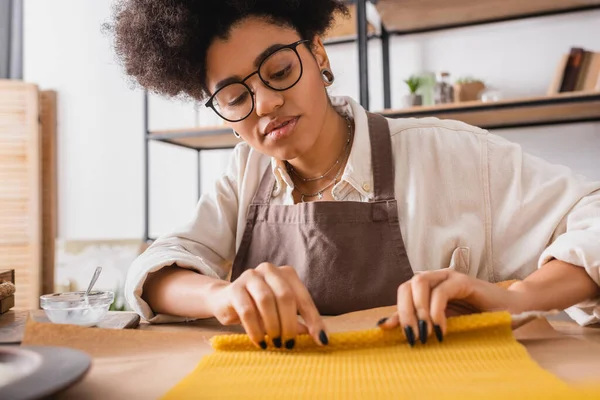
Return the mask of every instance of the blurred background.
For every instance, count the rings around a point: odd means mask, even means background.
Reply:
[[[102,25],[110,21],[113,1],[50,0],[0,0],[0,270],[13,270],[17,288],[13,303],[18,308],[37,308],[39,294],[83,289],[98,264],[105,268],[95,288],[117,291],[114,309],[123,309],[122,287],[129,265],[151,240],[189,221],[200,193],[210,189],[223,172],[236,140],[215,115],[195,102],[148,95],[125,77],[112,50],[111,38]],[[592,179],[600,179],[600,1],[564,0],[457,0],[367,1],[349,2],[353,18],[338,21],[325,40],[336,80],[330,94],[351,96],[373,111],[396,117],[434,116],[457,119],[486,128],[522,145],[527,152],[570,167]],[[10,272],[0,277],[10,281]]]

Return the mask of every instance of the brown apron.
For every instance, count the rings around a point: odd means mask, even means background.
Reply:
[[[322,315],[336,315],[366,309],[396,304],[398,286],[412,277],[413,273],[406,252],[399,225],[397,203],[394,196],[394,168],[390,133],[386,119],[378,115],[367,113],[371,146],[374,192],[374,199],[369,202],[328,201],[303,203],[292,205],[269,205],[275,181],[271,168],[267,168],[255,197],[249,207],[246,229],[232,267],[232,281],[238,278],[245,270],[255,268],[264,261],[279,266],[288,265],[294,267]]]

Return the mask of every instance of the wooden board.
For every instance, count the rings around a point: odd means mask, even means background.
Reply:
[[[105,329],[134,329],[138,327],[140,321],[140,317],[138,314],[131,312],[118,312],[108,312],[104,319],[96,326]],[[35,310],[30,312],[31,317],[37,322],[51,323],[43,310]]]
[[[600,120],[600,92],[585,93],[581,92],[570,92],[554,96],[505,100],[492,103],[485,103],[477,101],[434,106],[414,107],[405,109],[385,110],[380,113],[391,118],[425,117],[431,116],[443,119],[452,119],[462,121],[472,125],[488,129],[495,128],[522,126],[585,120]]]
[[[55,249],[55,243],[57,235],[57,161],[56,134],[57,122],[56,118],[57,106],[57,95],[55,91],[41,91],[41,132],[42,152],[41,156],[42,174],[42,189],[41,193],[42,215],[41,229],[42,239],[42,258],[41,287],[42,293],[54,293]]]
[[[188,129],[180,129],[159,131],[155,131],[150,134],[150,138],[154,140],[159,140],[187,147],[198,149],[210,149],[228,147],[233,147],[242,141],[235,137],[232,129],[224,126],[218,127],[195,127]]]
[[[15,275],[14,270],[10,269],[6,269],[8,270],[0,270],[0,282],[6,281],[8,282],[15,283]]]
[[[191,323],[171,324],[141,324],[146,331],[99,331],[80,329],[63,329],[55,324],[47,329],[29,329],[26,344],[35,345],[67,346],[86,352],[94,358],[94,367],[84,381],[66,393],[61,398],[77,399],[89,397],[90,392],[97,399],[130,398],[159,398],[193,370],[202,357],[214,351],[210,346],[209,339],[217,334],[242,333],[239,325],[224,327],[212,318]],[[571,325],[574,331],[568,333],[556,332],[546,320],[536,320],[515,331],[515,336],[523,343],[535,362],[560,378],[572,383],[597,382],[600,365],[600,348],[596,342],[590,340],[592,335],[600,337],[600,329],[596,335],[593,328],[585,328]],[[395,309],[389,307],[364,311],[333,317],[323,317],[328,333],[373,328],[380,318],[389,316]]]
[[[420,117],[434,116],[443,119],[455,119],[484,128],[498,128],[586,120],[600,120],[600,92],[570,92],[548,96],[503,100],[492,103],[486,103],[479,101],[474,101],[431,106],[425,106],[400,109],[392,109],[380,111],[382,115],[393,118]],[[218,147],[235,146],[239,141],[230,129],[225,127],[196,127],[188,129],[157,131],[149,135],[151,139],[165,141],[186,147],[201,149],[208,149]]]
[[[351,5],[347,5],[350,15],[347,17],[343,15],[336,15],[336,17],[333,25],[325,35],[324,40],[330,40],[357,37],[357,13],[355,5],[349,4]],[[367,34],[373,34],[375,31],[374,27],[369,23],[367,25]]]
[[[41,289],[41,164],[40,115],[40,95],[36,85],[10,80],[0,80],[0,269],[10,268],[15,270],[15,277],[17,288],[15,299],[15,308],[38,308]]]
[[[23,336],[23,332],[28,314],[26,311],[16,311],[12,310],[0,316],[0,345],[13,344],[17,344],[21,343]]]
[[[22,341],[24,329],[28,316],[32,318],[37,322],[47,323],[51,323],[47,318],[43,310],[35,310],[33,311],[10,311],[0,317],[0,345],[5,344],[16,344]],[[131,312],[109,312],[106,317],[99,323],[97,327],[105,329],[134,329],[138,328],[140,322],[140,318],[138,314]]]
[[[12,308],[14,307],[15,301],[15,297],[16,296],[12,295],[5,298],[1,299],[0,300],[0,314],[3,314],[7,312]]]
[[[406,32],[424,30],[489,21],[506,19],[553,12],[564,10],[578,9],[600,4],[600,0],[488,0],[482,1],[466,0],[380,0],[375,3],[384,25],[390,31]]]

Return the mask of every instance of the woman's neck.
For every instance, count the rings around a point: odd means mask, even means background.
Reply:
[[[288,162],[301,177],[308,178],[318,177],[327,173],[343,154],[346,145],[348,141],[348,125],[346,119],[339,115],[331,105],[328,110],[318,138],[315,142],[311,149],[301,156]],[[338,172],[335,168],[333,172]]]

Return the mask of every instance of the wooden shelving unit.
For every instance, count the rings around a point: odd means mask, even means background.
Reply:
[[[374,3],[382,22],[381,37],[384,98],[384,107],[389,108],[391,104],[391,80],[390,39],[394,35],[405,35],[449,29],[514,20],[585,11],[600,9],[600,0],[487,0],[483,1],[471,0],[378,0]],[[360,102],[365,108],[369,108],[368,83],[367,40],[358,40]],[[362,6],[369,0],[356,0],[358,8]],[[358,38],[368,36],[368,31],[358,32]]]
[[[368,66],[367,41],[376,38],[381,39],[384,95],[384,105],[389,108],[391,103],[390,82],[390,38],[394,35],[403,35],[542,16],[600,9],[600,0],[466,0],[372,0],[381,18],[381,29],[376,29],[366,22],[366,7],[368,0],[354,0],[349,4],[351,19],[340,19],[324,39],[325,45],[358,42],[360,103],[368,109]],[[402,118],[434,116],[443,119],[454,119],[487,129],[500,128],[511,128],[579,122],[600,121],[600,92],[587,93],[571,92],[551,96],[504,100],[491,103],[469,102],[427,107],[417,107],[405,109],[388,109],[378,112],[387,117]],[[198,151],[198,157],[202,150],[232,148],[239,142],[232,130],[224,126],[214,127],[196,127],[188,129],[153,131],[148,130],[148,97],[146,93],[144,101],[145,129],[145,239],[149,240],[149,143],[155,140]]]
[[[356,42],[358,38],[357,27],[357,18],[358,18],[356,6],[355,4],[347,4],[348,9],[350,14],[349,18],[342,17],[338,16],[335,21],[332,27],[325,35],[323,40],[325,45],[332,45],[346,43],[352,43]],[[381,36],[376,33],[376,29],[369,23],[367,23],[367,39],[379,38]]]
[[[571,92],[550,96],[505,100],[487,103],[479,101],[447,104],[437,106],[415,107],[406,109],[388,110],[381,112],[382,115],[393,118],[424,117],[437,117],[441,119],[452,119],[462,121],[485,129],[504,128],[511,128],[579,122],[600,121],[600,92]]]
[[[549,96],[505,100],[486,103],[478,101],[448,104],[436,106],[426,106],[392,110],[385,110],[377,113],[392,118],[429,117],[459,120],[485,129],[504,128],[509,128],[593,121],[600,121],[600,92],[572,92]],[[234,137],[232,129],[225,127],[198,127],[193,129],[161,131],[152,132],[147,136],[151,140],[160,141],[187,148],[199,150],[230,148],[236,145],[240,140]]]
[[[549,15],[588,10],[600,7],[600,0],[487,0],[483,1],[469,0],[378,0],[375,5],[387,30],[393,34],[404,34],[431,31],[466,26]]]
[[[233,147],[241,141],[235,137],[231,128],[224,127],[199,127],[188,129],[171,130],[161,131],[153,131],[146,137],[150,140],[158,141],[196,150],[203,150],[229,148]]]

